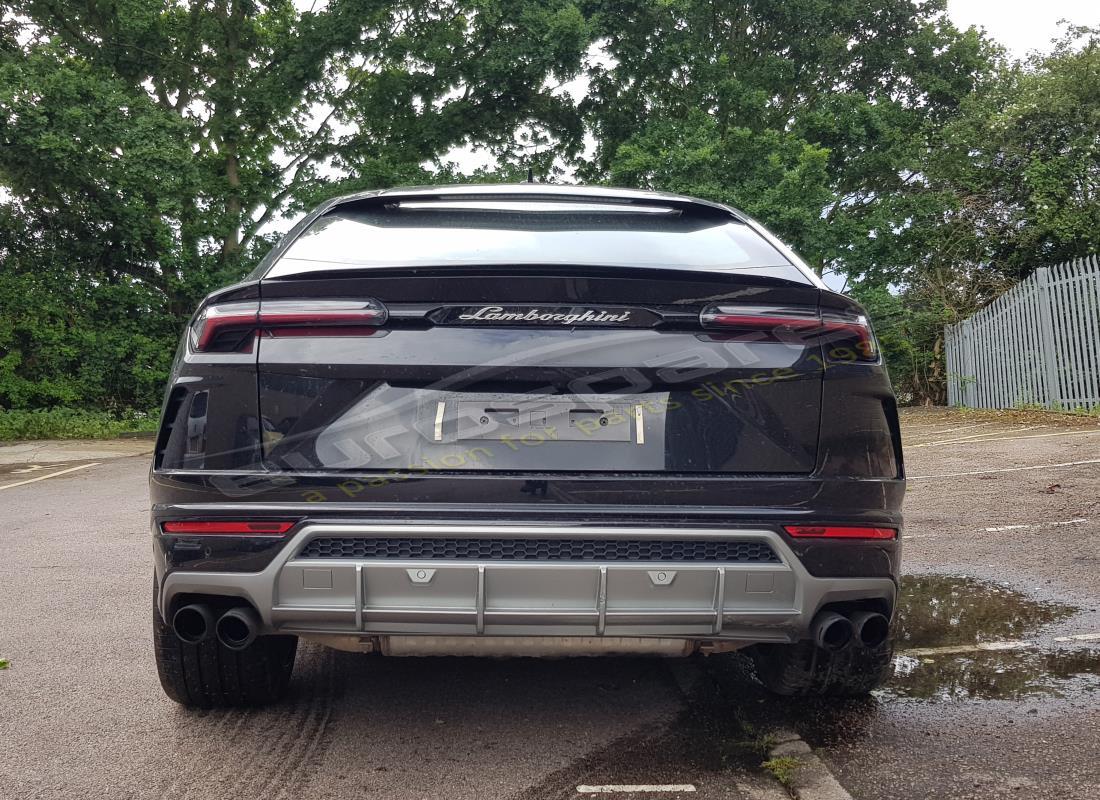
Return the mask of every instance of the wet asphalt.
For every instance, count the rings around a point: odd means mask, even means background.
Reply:
[[[764,694],[741,658],[564,660],[387,659],[301,647],[290,697],[277,707],[253,711],[193,712],[165,699],[154,672],[149,632],[149,557],[145,456],[76,452],[45,467],[0,457],[0,656],[12,664],[0,673],[0,798],[280,798],[574,798],[578,784],[695,784],[694,798],[759,798],[785,795],[760,766],[774,730],[797,730],[855,798],[1095,798],[1100,790],[1100,639],[1072,638],[1100,632],[1100,463],[1070,464],[1100,460],[1100,426],[1094,421],[918,410],[903,419],[909,476],[904,591],[895,678],[871,698],[850,702],[782,701]],[[97,465],[5,490],[6,485],[94,460]],[[678,796],[638,793],[633,798]]]

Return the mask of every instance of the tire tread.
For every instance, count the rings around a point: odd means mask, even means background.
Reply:
[[[293,669],[298,639],[294,636],[260,636],[244,651],[234,651],[222,646],[213,636],[197,644],[186,644],[179,639],[161,616],[156,603],[157,591],[154,583],[153,624],[154,654],[160,682],[166,695],[174,701],[186,706],[210,709],[266,705],[277,701],[285,694]]]

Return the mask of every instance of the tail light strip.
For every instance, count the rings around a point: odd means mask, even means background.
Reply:
[[[275,536],[282,536],[292,529],[296,523],[289,520],[184,520],[162,522],[162,529],[165,534],[191,535]],[[897,538],[897,529],[889,527],[842,525],[786,525],[784,530],[793,538],[816,538],[893,540]]]
[[[830,360],[872,362],[878,361],[878,349],[869,321],[863,316],[848,318],[824,316],[798,309],[710,306],[700,313],[700,323],[704,328],[745,331],[763,335],[765,339],[804,346],[819,343],[826,345]],[[841,347],[851,347],[851,355],[838,353]]]
[[[390,313],[382,303],[373,299],[342,300],[309,299],[227,303],[205,306],[193,324],[190,333],[192,349],[201,352],[232,352],[246,349],[255,331],[263,328],[278,336],[343,335],[369,334],[386,323]],[[805,346],[819,343],[832,346],[827,352],[831,360],[873,362],[878,361],[878,350],[869,322],[862,316],[850,318],[823,316],[803,309],[709,306],[699,314],[699,324],[706,329],[748,332],[769,340]],[[850,348],[850,353],[841,352],[841,348]]]
[[[262,327],[275,327],[302,326],[306,327],[329,326],[379,326],[385,323],[388,316],[387,309],[378,300],[305,300],[263,301],[259,311],[259,322]]]
[[[205,306],[192,324],[190,335],[192,349],[201,352],[213,350],[219,338],[224,334],[235,331],[243,337],[257,326],[259,306],[254,302],[243,302]],[[239,346],[241,339],[236,339],[233,344]]]
[[[346,335],[359,330],[369,334],[386,322],[388,315],[386,307],[379,300],[283,300],[212,305],[204,308],[192,326],[191,339],[193,349],[199,352],[237,350],[256,329],[277,329],[281,335],[319,335],[330,329],[338,329]]]

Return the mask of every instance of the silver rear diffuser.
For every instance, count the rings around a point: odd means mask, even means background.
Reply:
[[[676,638],[632,637],[536,636],[433,636],[399,635],[364,636],[333,634],[306,634],[301,638],[335,649],[356,652],[375,652],[395,657],[438,656],[513,657],[643,656],[685,657],[696,651],[713,652],[734,650],[749,643],[732,641],[704,641]]]

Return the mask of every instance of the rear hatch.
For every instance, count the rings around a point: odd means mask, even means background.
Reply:
[[[808,474],[816,465],[824,357],[818,288],[758,232],[720,208],[655,200],[647,205],[554,199],[438,198],[402,200],[384,196],[337,206],[316,220],[267,272],[261,283],[258,377],[265,460],[272,469],[418,475],[430,472]]]

